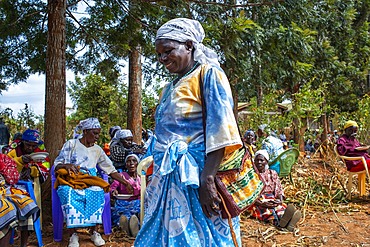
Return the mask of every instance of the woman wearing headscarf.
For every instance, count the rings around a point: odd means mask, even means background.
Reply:
[[[140,196],[141,182],[140,177],[137,172],[137,168],[139,161],[138,156],[134,154],[130,154],[126,156],[125,161],[127,172],[121,172],[120,175],[124,177],[131,185],[133,188],[133,193],[129,193],[125,187],[117,181],[114,181],[111,185],[111,192],[112,196],[117,197],[115,201],[114,207],[112,211],[112,219],[113,225],[118,225],[128,234],[134,237],[137,235],[139,228],[138,222],[138,217],[137,217],[140,213]],[[122,199],[119,197],[123,195],[131,195]]]
[[[50,160],[48,156],[42,161],[34,161],[31,156],[32,153],[41,152],[46,152],[43,141],[41,139],[40,133],[36,130],[32,129],[28,129],[23,132],[21,136],[21,140],[17,146],[7,154],[10,157],[16,162],[18,171],[20,174],[22,180],[30,180],[39,177],[41,182],[44,182],[47,178],[49,174],[50,164]]]
[[[342,136],[338,139],[337,144],[337,150],[339,155],[347,156],[352,157],[359,157],[363,156],[365,158],[367,165],[369,171],[370,168],[370,156],[368,152],[370,148],[370,145],[365,145],[361,143],[356,139],[358,128],[357,122],[351,120],[346,122],[343,128],[344,132]],[[346,160],[346,166],[348,171],[353,172],[357,172],[364,171],[366,168],[361,160]]]
[[[50,161],[49,157],[44,157],[46,158],[40,160],[34,159],[31,155],[35,153],[46,152],[45,147],[40,135],[39,131],[32,129],[26,129],[22,134],[20,143],[13,149],[7,155],[13,159],[17,165],[17,168],[20,175],[20,179],[25,181],[29,181],[33,182],[34,192],[37,204],[41,212],[42,206],[41,187],[41,183],[45,182],[49,175],[50,165]]]
[[[112,141],[110,145],[110,151],[111,155],[110,158],[113,162],[113,163],[117,170],[121,171],[125,171],[127,170],[125,166],[125,160],[128,154],[132,154],[132,153],[136,154],[140,158],[146,151],[146,149],[133,142],[133,135],[130,129],[121,129],[116,132]]]
[[[123,177],[118,174],[111,161],[104,152],[101,147],[94,143],[99,139],[101,128],[98,119],[94,118],[83,119],[76,128],[76,131],[82,131],[82,138],[68,140],[64,145],[54,163],[55,167],[55,171],[58,176],[56,184],[57,188],[57,192],[60,199],[67,228],[72,229],[74,232],[70,238],[68,247],[78,247],[79,245],[76,228],[83,228],[90,227],[91,239],[96,246],[103,246],[105,242],[97,231],[97,224],[102,224],[102,212],[104,204],[104,191],[109,191],[109,184],[101,179],[97,178],[97,166],[107,174],[114,179],[125,185],[128,191],[132,191],[132,186]],[[75,178],[86,178],[84,185],[72,183]]]
[[[277,226],[288,229],[289,231],[293,231],[296,224],[301,217],[301,212],[295,209],[295,208],[292,204],[287,205],[283,203],[284,195],[280,180],[276,171],[269,169],[268,164],[269,159],[269,155],[267,151],[262,149],[256,152],[254,159],[254,163],[265,185],[264,189],[261,194],[261,197],[255,201],[253,205],[248,209],[252,216],[261,221],[270,222]]]
[[[241,246],[239,217],[231,218],[232,227],[220,216],[219,206],[221,202],[215,184],[215,175],[224,156],[240,148],[242,144],[233,112],[233,99],[228,79],[219,65],[216,53],[202,44],[205,34],[201,25],[198,21],[184,18],[177,18],[169,21],[158,29],[155,44],[159,62],[163,64],[170,73],[176,74],[177,78],[166,85],[162,92],[161,98],[155,114],[156,128],[155,126],[156,140],[151,143],[154,147],[153,151],[154,165],[152,179],[146,190],[146,205],[144,221],[135,242],[135,246],[146,246],[150,243],[156,243],[161,246],[233,246],[235,239],[236,245]],[[204,129],[202,103],[205,104]],[[233,241],[231,230],[236,234]]]
[[[253,157],[256,150],[255,141],[256,143],[256,136],[254,131],[250,129],[246,131],[243,137],[243,139],[245,146],[246,147],[248,152],[250,153],[251,157]]]

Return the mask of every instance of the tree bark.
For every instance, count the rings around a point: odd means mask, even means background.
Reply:
[[[140,144],[142,139],[142,95],[141,97],[142,89],[142,81],[141,58],[141,48],[138,44],[131,52],[129,58],[129,83],[128,98],[127,121],[127,126],[133,133],[133,138],[134,142]]]
[[[51,161],[53,162],[62,146],[65,141],[66,135],[66,58],[65,54],[66,48],[66,39],[65,35],[66,21],[65,17],[66,7],[66,0],[48,0],[48,29],[47,42],[46,75],[45,111],[45,145],[50,154]]]
[[[65,35],[66,21],[65,17],[66,7],[66,0],[48,0],[48,26],[47,43],[46,66],[46,81],[45,104],[45,146],[50,154],[51,163],[52,165],[65,140],[66,134],[66,59],[65,53],[66,49],[66,39]],[[46,210],[43,214],[51,215],[50,190],[50,177],[43,185],[42,188],[43,209]],[[48,207],[44,205],[48,203]]]

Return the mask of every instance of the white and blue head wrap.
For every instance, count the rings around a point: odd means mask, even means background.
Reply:
[[[185,18],[177,18],[171,20],[167,22],[158,29],[156,37],[156,40],[161,39],[167,39],[174,40],[180,42],[185,42],[188,40],[192,40],[194,47],[194,60],[199,62],[202,64],[211,64],[219,67],[218,57],[215,51],[203,45],[202,42],[205,36],[205,33],[203,28],[199,21]]]
[[[125,163],[126,163],[129,157],[133,157],[137,160],[138,164],[140,161],[139,157],[135,154],[131,154],[127,155],[125,159]]]
[[[129,137],[133,137],[133,136],[132,132],[128,129],[120,129],[122,130],[118,130],[115,134],[114,139],[116,140],[123,139]]]
[[[79,123],[76,127],[74,131],[74,137],[79,136],[77,137],[79,138],[83,136],[81,135],[78,136],[78,132],[80,132],[86,129],[100,129],[101,127],[99,122],[97,118],[87,118],[89,119],[81,120]]]

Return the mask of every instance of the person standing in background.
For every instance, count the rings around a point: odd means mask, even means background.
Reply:
[[[9,145],[10,133],[8,128],[5,124],[2,117],[0,117],[0,146],[5,146]]]

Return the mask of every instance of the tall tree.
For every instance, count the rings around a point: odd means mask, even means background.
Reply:
[[[66,21],[65,17],[66,7],[66,0],[48,0],[48,40],[46,60],[46,85],[45,108],[45,144],[50,153],[50,157],[52,161],[55,159],[66,138],[65,130],[66,124],[66,35]]]
[[[39,0],[2,0],[0,3],[0,11],[1,15],[0,24],[0,92],[7,89],[10,84],[16,84],[20,82],[25,82],[30,74],[37,73],[43,73],[45,69],[46,39],[46,19],[47,17],[45,1]]]
[[[132,130],[134,138],[132,139],[137,143],[141,143],[142,137],[142,84],[141,61],[141,52],[140,54],[141,49],[140,45],[135,46],[137,47],[132,47],[129,58],[129,85],[128,96],[127,119],[127,125],[128,129]]]

